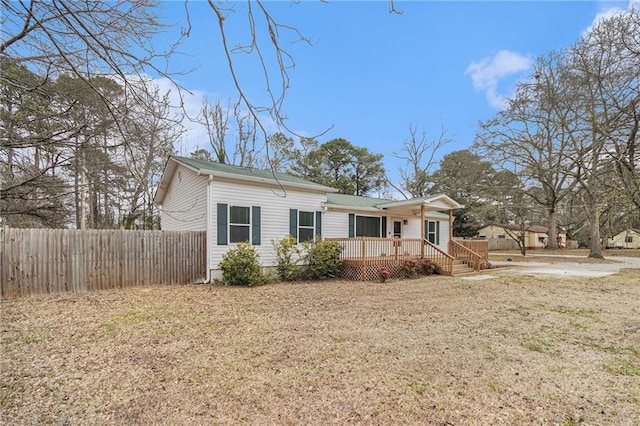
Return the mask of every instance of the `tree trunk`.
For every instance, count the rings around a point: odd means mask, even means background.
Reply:
[[[80,170],[79,149],[78,142],[76,139],[76,151],[74,159],[74,189],[75,209],[76,229],[82,229],[80,212],[81,208],[80,197],[81,199],[80,190]]]
[[[524,257],[526,257],[526,246],[524,240],[524,238],[520,240],[519,241],[518,243],[521,254]]]
[[[597,206],[593,206],[593,209],[590,215],[590,252],[588,256],[591,258],[604,259],[602,252],[602,247],[600,235],[600,226],[599,222],[600,218],[599,208]]]
[[[554,208],[550,208],[548,211],[548,221],[549,225],[548,232],[548,237],[547,250],[558,250],[558,242],[557,238],[558,234],[557,229],[557,214]]]
[[[78,229],[86,229],[86,222],[85,199],[85,194],[86,180],[85,174],[83,170],[84,166],[81,166],[78,192],[79,198],[77,206],[77,209],[79,209],[79,222]]]

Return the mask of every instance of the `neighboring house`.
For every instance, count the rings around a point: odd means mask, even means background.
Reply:
[[[452,210],[462,206],[446,195],[400,201],[337,194],[338,190],[286,174],[239,167],[175,156],[170,156],[154,199],[161,207],[161,225],[163,230],[201,230],[207,232],[207,240],[209,272],[218,275],[221,256],[240,241],[248,241],[256,248],[263,266],[274,266],[275,258],[272,242],[292,234],[299,242],[314,238],[329,238],[352,239],[360,237],[380,237],[408,239],[421,239],[421,232],[429,243],[419,244],[424,258],[425,248],[446,253],[451,235],[453,217]],[[409,241],[400,249],[404,255],[409,251]],[[376,255],[391,256],[391,250],[379,249],[386,251]]]
[[[508,232],[515,236],[519,237],[521,232],[520,226],[514,225],[489,224],[483,227],[478,230],[478,238],[489,241],[489,250],[495,250],[518,249],[517,243],[509,236]],[[524,234],[525,246],[528,249],[534,249],[545,248],[548,243],[548,227],[537,225],[526,225]],[[559,248],[565,248],[567,243],[567,235],[565,231],[559,229],[556,237]]]
[[[607,248],[619,248],[640,249],[640,231],[630,228],[620,232],[611,238],[607,240]]]

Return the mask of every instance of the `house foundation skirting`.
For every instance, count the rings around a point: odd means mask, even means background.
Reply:
[[[390,274],[388,278],[397,278],[401,277],[401,261],[394,259],[377,259],[372,261],[350,260],[344,260],[339,269],[339,277],[345,279],[356,281],[380,281],[380,277],[379,272],[382,268],[386,268]]]

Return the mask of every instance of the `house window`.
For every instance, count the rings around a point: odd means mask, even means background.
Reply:
[[[299,211],[298,224],[298,241],[301,242],[314,239],[315,229],[314,216],[315,218],[315,212]]]
[[[425,238],[430,242],[433,244],[438,244],[439,240],[438,235],[438,225],[437,221],[431,221],[427,220],[426,222],[425,233]]]
[[[626,236],[625,239],[625,243],[632,243],[633,241],[633,236]]]
[[[497,238],[500,239],[506,239],[506,235],[504,234],[497,234]]]
[[[356,216],[356,222],[355,237],[381,237],[381,217],[363,216]]]
[[[229,243],[237,243],[245,241],[250,241],[250,207],[234,206],[230,206],[229,211]]]

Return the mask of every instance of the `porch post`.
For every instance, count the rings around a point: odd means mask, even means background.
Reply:
[[[450,209],[448,210],[449,216],[449,241],[452,241],[453,239],[452,224],[453,226],[453,218],[452,209]]]
[[[421,204],[421,220],[420,224],[421,234],[421,258],[425,258],[425,245],[424,241],[425,237],[425,208],[424,204]]]

